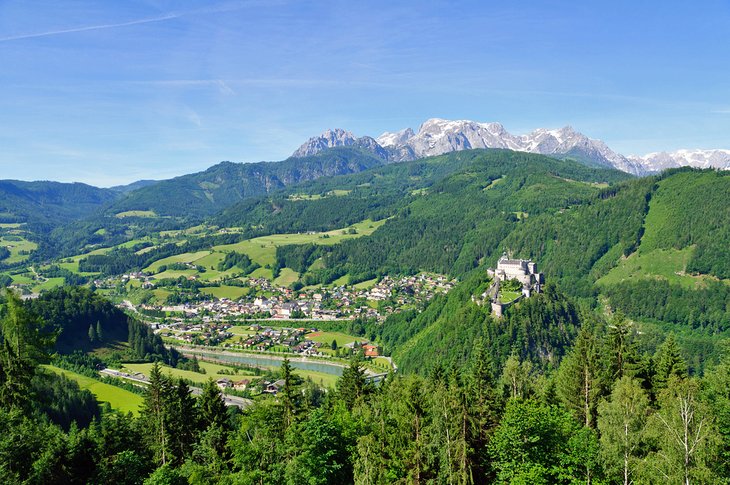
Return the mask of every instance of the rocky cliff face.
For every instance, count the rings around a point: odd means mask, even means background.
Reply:
[[[388,150],[386,150],[372,138],[368,136],[357,138],[350,132],[342,129],[337,128],[326,131],[320,135],[311,138],[297,149],[292,155],[292,157],[300,158],[315,155],[324,150],[331,148],[345,146],[354,146],[368,151],[385,160],[389,158]]]
[[[349,146],[354,145],[357,139],[351,132],[337,128],[336,129],[328,130],[318,136],[310,138],[295,151],[292,155],[294,157],[305,157],[314,155],[325,149],[341,146]]]

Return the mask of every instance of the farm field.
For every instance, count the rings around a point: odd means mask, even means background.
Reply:
[[[68,378],[76,381],[81,389],[86,389],[93,393],[99,402],[107,402],[115,409],[125,413],[130,412],[138,414],[143,402],[143,397],[134,393],[118,387],[98,381],[89,377],[62,369],[54,366],[44,365],[45,368],[58,374],[64,375]]]
[[[33,293],[37,293],[43,290],[47,290],[52,289],[59,286],[63,286],[65,282],[64,278],[60,277],[50,278],[44,282],[37,285],[33,287]]]
[[[161,369],[163,373],[174,378],[183,378],[199,384],[204,384],[210,379],[216,380],[223,378],[234,380],[241,378],[256,378],[252,373],[240,372],[237,374],[222,373],[221,371],[228,372],[235,372],[232,367],[201,361],[199,364],[201,368],[206,370],[205,374],[170,367],[166,365],[161,365]],[[141,373],[148,377],[154,364],[150,363],[133,364],[124,364],[124,368],[128,371]]]
[[[289,268],[282,268],[279,275],[274,281],[275,284],[281,286],[288,286],[298,280],[299,274],[293,270]]]
[[[228,245],[214,246],[214,250],[223,252],[234,251],[247,254],[251,260],[263,266],[275,264],[276,247],[285,245],[302,244],[308,244],[333,245],[345,240],[372,234],[375,230],[383,224],[386,220],[376,221],[366,220],[345,228],[321,233],[279,234],[259,237],[233,244]],[[347,233],[350,228],[354,230],[354,234]]]
[[[146,210],[129,210],[131,211],[126,211],[118,213],[114,216],[117,218],[134,217],[144,217],[146,218],[157,217],[157,215],[154,211]]]
[[[365,340],[362,338],[356,337],[339,332],[333,332],[323,331],[308,334],[307,338],[315,342],[323,343],[323,347],[319,349],[324,353],[335,354],[331,349],[331,344],[333,340],[337,342],[338,349],[346,345],[356,341],[361,342]]]
[[[35,282],[34,281],[28,272],[23,274],[11,275],[14,284],[32,284]]]
[[[207,294],[211,295],[219,299],[225,298],[235,300],[242,297],[246,295],[250,292],[250,288],[246,287],[228,286],[221,286],[219,287],[204,287],[200,289],[201,292]]]
[[[190,253],[185,253],[164,258],[154,262],[144,269],[144,271],[155,273],[159,270],[160,266],[173,264],[176,263],[196,263],[200,259],[206,256],[210,255],[211,251],[206,250]]]
[[[26,252],[31,252],[37,249],[37,244],[20,236],[14,235],[5,235],[0,237],[0,246],[6,247],[10,251],[10,256],[2,261],[4,264],[13,264],[21,262],[25,260],[29,257],[29,254],[20,254]]]

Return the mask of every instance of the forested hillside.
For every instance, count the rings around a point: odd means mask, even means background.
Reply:
[[[52,227],[89,216],[117,198],[119,194],[109,189],[102,189],[79,183],[39,182],[28,182],[8,180],[1,180],[0,185],[0,223],[10,223],[23,222],[31,224]]]
[[[291,185],[319,178],[357,172],[384,164],[382,160],[364,151],[354,148],[343,147],[329,150],[314,156],[302,158],[294,158],[279,162],[241,163],[222,162],[202,172],[182,176],[167,180],[130,192],[128,196],[118,201],[107,210],[109,214],[135,210],[152,211],[159,216],[171,216],[193,219],[211,215],[243,199],[270,193]]]
[[[202,172],[182,176],[149,184],[143,184],[135,190],[124,190],[123,195],[110,189],[117,197],[114,202],[105,206],[103,213],[57,228],[43,243],[36,255],[36,259],[75,254],[86,248],[98,245],[111,246],[161,231],[185,228],[199,223],[206,218],[238,202],[279,191],[288,186],[319,178],[358,172],[382,165],[384,161],[358,149],[341,147],[314,156],[277,162],[243,163],[222,162]]]
[[[651,353],[639,344],[636,328],[618,314],[610,319],[578,317],[569,301],[551,290],[510,317],[506,328],[517,332],[515,350],[505,359],[491,359],[489,335],[474,340],[462,361],[445,361],[436,350],[417,375],[391,376],[378,387],[368,383],[358,360],[353,360],[333,389],[326,393],[300,382],[285,359],[278,374],[282,387],[275,399],[263,399],[241,412],[226,410],[219,390],[211,379],[197,399],[182,380],[174,381],[153,365],[140,417],[92,409],[95,401],[69,381],[46,382],[42,392],[32,391],[52,376],[39,366],[49,349],[45,322],[11,296],[0,320],[0,422],[6,430],[0,442],[0,479],[5,483],[193,483],[279,484],[284,483],[438,483],[475,484],[683,483],[728,484],[730,447],[730,358],[728,354],[701,377],[692,376],[672,334]],[[570,330],[557,340],[562,349],[544,347],[540,335],[534,339],[537,351],[521,357],[521,344],[541,332],[555,334]],[[546,329],[524,326],[529,333],[520,336],[519,327],[525,322],[555,322]],[[64,427],[72,416],[77,424]]]
[[[724,172],[678,169],[653,177],[623,181],[608,171],[591,171],[579,165],[505,151],[473,151],[385,167],[344,178],[325,180],[301,188],[303,193],[328,194],[338,185],[349,191],[340,197],[327,196],[314,200],[285,198],[261,200],[227,209],[218,222],[253,226],[264,232],[295,228],[300,231],[325,228],[330,214],[339,223],[368,216],[390,217],[373,235],[330,246],[285,246],[277,249],[278,266],[296,268],[305,284],[329,283],[347,273],[356,282],[387,274],[411,274],[421,271],[434,271],[459,276],[493,265],[503,252],[534,260],[560,290],[591,308],[606,303],[634,318],[671,325],[645,328],[648,333],[678,330],[683,347],[695,356],[693,367],[702,368],[701,361],[716,353],[713,342],[730,328],[728,301],[730,286],[725,281],[723,248],[730,247],[730,217],[726,201],[730,192],[730,178]],[[461,347],[448,344],[480,327],[481,316],[471,315],[463,333],[447,332],[450,322],[465,318],[463,306],[433,327],[440,331],[425,332],[420,350],[444,347],[457,354]],[[316,269],[307,269],[317,260],[324,262]],[[421,319],[436,310],[428,309]]]
[[[153,333],[149,326],[127,315],[104,298],[85,288],[77,287],[62,287],[44,293],[42,296],[29,302],[28,307],[30,311],[38,315],[47,325],[47,330],[53,331],[56,351],[62,353],[69,353],[103,349],[108,353],[116,352],[116,359],[148,360],[155,359],[175,363],[178,354],[165,348],[161,339]]]

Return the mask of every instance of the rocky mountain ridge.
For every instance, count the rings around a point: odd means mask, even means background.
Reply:
[[[723,149],[697,150],[688,150],[684,149],[673,152],[656,152],[647,154],[643,156],[632,155],[627,158],[636,162],[644,166],[648,172],[658,172],[670,168],[674,168],[684,166],[689,166],[699,168],[709,168],[730,169],[730,150]]]
[[[321,135],[309,139],[292,155],[296,157],[311,156],[323,150],[339,146],[356,146],[367,150],[384,160],[392,162],[405,161],[462,150],[478,148],[496,148],[542,154],[558,158],[572,158],[588,165],[613,168],[636,175],[643,175],[672,167],[689,166],[704,168],[711,167],[725,169],[730,168],[730,150],[682,150],[671,153],[651,153],[644,156],[625,156],[615,152],[602,141],[590,138],[568,126],[558,129],[537,129],[525,135],[515,135],[509,132],[498,122],[485,123],[466,120],[449,120],[433,118],[424,122],[416,132],[409,128],[394,132],[386,132],[374,139],[368,136],[358,138],[350,132],[340,129],[328,130]]]

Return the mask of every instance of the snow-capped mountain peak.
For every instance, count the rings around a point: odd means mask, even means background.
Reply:
[[[632,155],[627,158],[640,164],[645,167],[648,172],[657,172],[665,169],[686,166],[690,166],[700,168],[711,168],[730,169],[730,150],[724,149],[713,149],[707,150],[697,149],[691,150],[687,149],[684,149],[673,152],[654,152],[641,156]]]
[[[416,132],[409,128],[394,132],[385,132],[376,139],[368,137],[357,138],[351,133],[341,129],[328,130],[318,137],[311,138],[296,151],[293,156],[308,156],[330,147],[353,145],[373,153],[384,160],[392,162],[405,161],[467,149],[482,148],[496,148],[542,154],[558,158],[572,158],[587,164],[614,168],[637,175],[660,171],[666,168],[688,165],[698,167],[730,168],[730,150],[681,150],[672,153],[660,152],[648,154],[642,157],[636,156],[626,157],[613,151],[602,140],[592,139],[568,126],[557,129],[540,128],[524,135],[514,135],[508,132],[501,123],[493,122],[477,122],[469,120],[448,120],[440,118],[431,118],[422,123]]]
[[[394,147],[402,144],[414,136],[414,131],[410,128],[406,128],[396,132],[385,132],[375,139],[383,147]]]

